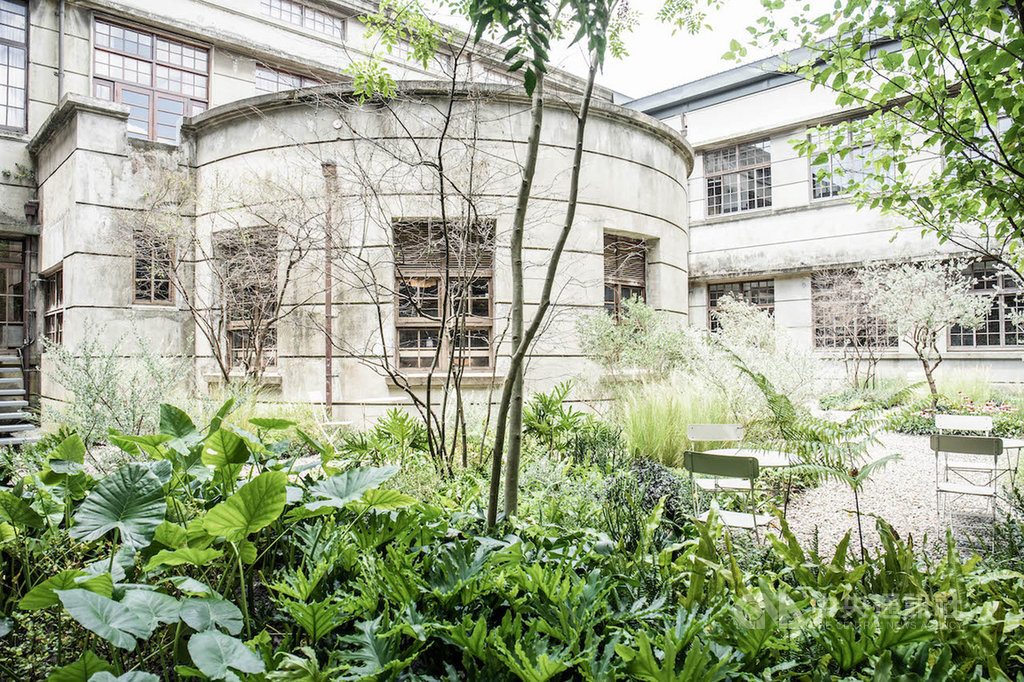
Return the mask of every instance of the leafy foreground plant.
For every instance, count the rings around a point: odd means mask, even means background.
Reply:
[[[301,449],[222,423],[229,404],[202,430],[172,406],[162,407],[161,434],[111,438],[137,461],[96,480],[81,470],[81,441],[70,435],[51,452],[44,468],[0,492],[3,614],[0,618],[0,678],[66,680],[486,680],[955,679],[1013,679],[1024,672],[1019,606],[1024,598],[1024,575],[1010,571],[987,572],[976,558],[963,562],[953,545],[941,561],[929,564],[880,521],[881,551],[861,561],[850,558],[848,534],[830,558],[803,549],[785,525],[751,571],[720,525],[663,521],[664,501],[637,506],[636,532],[617,539],[587,528],[569,533],[558,526],[513,521],[487,536],[477,515],[425,505],[385,486],[398,467],[343,467],[332,449],[300,433]],[[259,433],[271,436],[291,426],[281,420],[252,420]],[[319,460],[301,464],[289,454],[313,448]]]

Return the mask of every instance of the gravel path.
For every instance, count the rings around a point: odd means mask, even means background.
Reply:
[[[879,539],[873,515],[884,518],[902,538],[912,537],[915,545],[920,547],[926,536],[929,553],[943,550],[946,532],[945,523],[940,525],[936,507],[935,482],[935,456],[929,445],[929,437],[885,432],[871,455],[875,459],[891,453],[898,453],[902,458],[890,463],[865,484],[860,496],[860,504],[866,547],[877,547]],[[820,552],[829,554],[848,530],[852,531],[851,548],[858,547],[853,493],[846,484],[831,481],[799,494],[790,504],[787,519],[795,535],[805,543],[809,543],[817,527]],[[965,511],[983,509],[978,497],[957,505]]]

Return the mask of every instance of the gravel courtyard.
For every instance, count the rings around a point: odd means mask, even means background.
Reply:
[[[872,514],[887,520],[902,538],[912,537],[916,546],[921,546],[924,537],[932,551],[944,551],[945,527],[940,525],[936,509],[935,478],[935,456],[929,445],[929,436],[884,433],[872,454],[874,459],[894,452],[902,458],[890,463],[865,484],[860,497],[860,502],[866,547],[878,546],[879,539]],[[821,553],[830,552],[848,530],[852,530],[851,549],[857,546],[856,521],[852,491],[843,483],[829,481],[819,487],[807,490],[797,495],[790,505],[787,516],[791,529],[804,542],[809,542],[817,528]],[[980,499],[976,498],[956,505],[965,510],[984,510]],[[961,548],[967,539],[958,532]]]

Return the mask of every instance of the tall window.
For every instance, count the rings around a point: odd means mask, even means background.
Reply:
[[[169,244],[159,242],[150,235],[136,232],[134,251],[134,302],[139,303],[166,303],[171,301],[171,283],[170,279],[171,251]]]
[[[182,119],[206,110],[208,102],[209,52],[206,48],[145,31],[96,20],[95,25],[95,40],[93,89],[96,97],[122,103],[129,107],[128,134],[133,137],[177,143]]]
[[[770,279],[708,284],[708,312],[709,328],[716,331],[720,326],[717,313],[721,301],[724,297],[729,296],[737,300],[744,301],[770,314],[774,313],[775,294],[774,289],[774,280]]]
[[[1019,281],[1010,275],[1003,272],[997,263],[990,261],[978,261],[971,264],[971,274],[975,279],[974,289],[980,294],[995,294],[992,305],[982,325],[973,329],[955,326],[950,329],[950,347],[985,347],[1018,346],[1024,345],[1024,328],[1015,323],[1024,318],[1024,289]]]
[[[63,298],[63,272],[62,268],[49,275],[42,278],[42,283],[44,303],[44,337],[52,344],[62,344],[63,332],[64,303]]]
[[[289,90],[320,85],[324,82],[315,78],[294,74],[257,63],[256,70],[256,89],[258,93],[274,93]]]
[[[22,0],[0,0],[0,129],[24,130],[26,126],[27,21],[27,3]]]
[[[232,367],[257,375],[277,364],[276,323],[278,315],[278,283],[277,274],[278,234],[274,229],[228,229],[216,235],[215,252],[227,323],[227,349]]]
[[[290,0],[261,0],[261,7],[265,15],[281,20],[294,25],[301,26],[315,32],[344,41],[346,34],[345,18]]]
[[[621,319],[623,308],[623,302],[635,298],[646,301],[646,245],[643,240],[605,234],[604,239],[604,303],[605,311],[617,320]]]
[[[706,185],[707,215],[712,216],[772,206],[770,139],[731,146],[704,154]]]
[[[464,222],[429,219],[397,220],[393,226],[395,251],[397,363],[400,369],[417,369],[459,367],[480,369],[490,367],[492,362],[493,300],[492,269],[495,223],[491,220],[482,220],[467,226]]]
[[[852,271],[827,271],[814,274],[812,278],[812,305],[815,346],[819,348],[847,349],[852,348],[897,348],[899,338],[891,327],[872,313],[867,294],[857,273]]]
[[[838,135],[845,154],[818,153],[811,159],[810,166],[813,199],[819,199],[839,196],[849,190],[851,184],[865,181],[870,175],[870,165],[875,146],[873,141],[859,140],[850,125],[840,124],[832,127],[811,131],[808,135],[808,140],[818,147],[829,145]]]

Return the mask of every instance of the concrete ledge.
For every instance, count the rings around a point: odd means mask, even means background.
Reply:
[[[360,97],[351,83],[339,83],[266,94],[239,100],[218,106],[183,120],[182,134],[198,134],[206,127],[216,127],[240,117],[250,117],[254,112],[296,106],[306,106],[332,98],[345,103],[374,106],[372,99],[360,104]],[[688,178],[694,167],[694,150],[683,134],[651,116],[631,109],[595,99],[591,104],[590,115],[639,129],[662,140],[677,151],[685,160]],[[528,108],[531,100],[523,90],[505,85],[468,82],[460,83],[455,94],[460,98],[487,97],[499,102],[514,102]],[[398,81],[394,100],[437,97],[448,97],[451,93],[451,85],[442,81]],[[567,109],[575,113],[574,102],[555,92],[546,98],[546,109]]]
[[[461,383],[463,387],[477,387],[499,385],[505,381],[505,372],[494,373],[490,372],[467,372],[462,375]],[[443,386],[448,375],[444,372],[436,372],[432,375],[425,373],[408,373],[402,375],[411,386],[425,386],[429,383],[433,386]],[[389,387],[402,387],[390,377],[386,377],[386,382]]]
[[[266,373],[260,378],[259,383],[263,386],[280,386],[282,383],[282,375],[275,373]],[[204,372],[201,376],[208,386],[215,385],[223,383],[223,377],[220,373]],[[230,372],[231,379],[244,379],[245,375],[239,372]]]
[[[28,150],[31,155],[35,156],[73,117],[79,113],[95,113],[127,121],[129,117],[129,106],[91,97],[74,94],[67,94],[61,100],[58,105],[46,119],[28,145]]]

